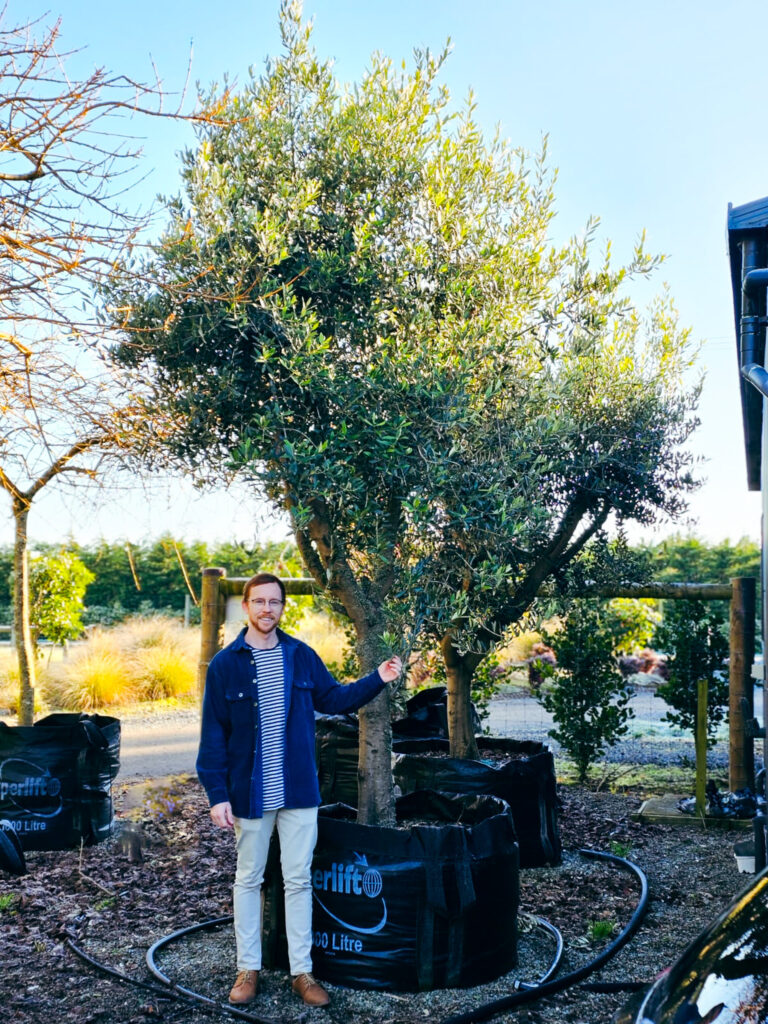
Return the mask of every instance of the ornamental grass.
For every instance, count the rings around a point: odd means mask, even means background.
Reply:
[[[199,630],[185,628],[169,617],[154,616],[149,618],[134,618],[113,627],[95,629],[82,645],[73,645],[69,657],[52,667],[43,687],[49,705],[68,710],[90,711],[131,702],[183,696],[194,691],[199,650]]]

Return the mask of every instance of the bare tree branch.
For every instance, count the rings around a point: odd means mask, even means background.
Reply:
[[[96,310],[100,292],[113,273],[116,259],[132,250],[149,217],[124,205],[131,186],[142,178],[137,141],[125,131],[130,118],[142,116],[196,119],[197,114],[165,113],[159,79],[148,85],[98,68],[79,80],[67,72],[67,53],[58,52],[59,22],[46,28],[42,20],[9,27],[6,8],[0,9],[0,460],[0,486],[10,497],[15,526],[14,565],[14,609],[21,682],[21,722],[31,725],[34,705],[34,658],[30,651],[27,558],[27,518],[34,500],[43,489],[56,482],[99,479],[107,458],[117,461],[127,456],[138,419],[136,399],[98,355],[109,335]]]

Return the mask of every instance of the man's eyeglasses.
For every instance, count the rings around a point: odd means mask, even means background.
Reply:
[[[250,599],[248,603],[256,609],[262,609],[267,607],[272,611],[279,609],[283,604],[282,600],[273,599],[267,600],[259,598]]]

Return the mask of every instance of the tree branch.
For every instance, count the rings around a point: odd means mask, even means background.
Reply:
[[[602,510],[595,517],[592,523],[580,536],[563,554],[560,559],[560,566],[567,565],[582,550],[586,544],[602,527],[605,523],[611,511],[611,505],[604,499]]]
[[[383,603],[393,587],[396,578],[395,559],[395,544],[400,532],[402,516],[402,503],[398,498],[392,495],[389,501],[389,506],[382,531],[385,541],[385,552],[382,556],[379,569],[374,575],[369,596],[372,603],[377,604]]]
[[[40,475],[37,479],[22,495],[30,504],[37,493],[53,478],[69,468],[68,463],[79,455],[110,440],[109,435],[100,435],[82,439],[71,446],[69,450],[55,460],[44,473]]]

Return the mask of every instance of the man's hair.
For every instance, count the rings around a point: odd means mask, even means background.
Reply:
[[[248,602],[250,591],[253,587],[268,584],[275,583],[280,587],[282,602],[285,603],[286,599],[286,592],[285,587],[281,579],[271,573],[265,572],[259,572],[248,579],[244,586],[243,593],[243,601]]]

